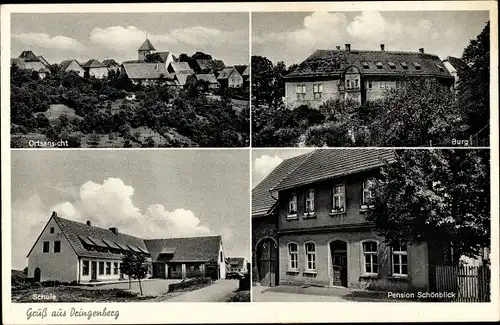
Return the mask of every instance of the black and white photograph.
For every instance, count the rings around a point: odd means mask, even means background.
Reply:
[[[202,147],[248,147],[249,141],[249,13],[190,13],[176,12],[172,13],[47,13],[12,14],[11,19],[11,148],[69,148]]]
[[[490,28],[488,11],[389,11],[335,12],[318,11],[314,12],[252,12],[252,145],[256,147],[444,147],[489,147],[490,71]]]
[[[253,301],[262,302],[485,302],[491,302],[490,153],[487,149],[331,149],[253,149],[252,192],[252,227]]]
[[[249,155],[247,150],[211,151],[77,151],[43,150],[34,155],[30,149],[12,152],[12,302],[241,302],[250,301],[250,286]]]

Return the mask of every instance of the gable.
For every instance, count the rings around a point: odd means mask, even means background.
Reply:
[[[74,253],[76,253],[74,249],[62,230],[57,223],[53,216],[52,216],[45,225],[32,247],[26,256],[29,258],[32,254],[38,254],[42,253],[43,241],[51,241],[50,252],[53,252],[53,241],[57,240],[61,241],[61,249],[68,248]],[[54,228],[54,233],[51,233],[51,228]]]

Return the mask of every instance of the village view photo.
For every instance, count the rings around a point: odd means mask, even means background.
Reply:
[[[490,73],[490,40],[489,11],[404,11],[324,12],[252,12],[252,56],[251,60],[252,86],[252,145],[256,147],[418,147],[422,146],[433,147],[489,147]]]
[[[20,148],[113,147],[245,147],[249,145],[249,34],[248,13],[178,13],[74,13],[12,14],[11,19],[11,147]]]
[[[17,150],[12,152],[12,230],[11,252],[12,256],[11,297],[13,303],[81,302],[250,302],[250,225],[249,150],[103,150],[39,150],[35,156],[32,150]]]

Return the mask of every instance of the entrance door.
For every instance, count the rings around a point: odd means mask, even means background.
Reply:
[[[153,263],[153,278],[161,278],[165,279],[166,277],[166,271],[165,273],[166,267],[164,263]]]
[[[264,239],[259,245],[257,249],[258,259],[258,263],[259,279],[262,286],[274,286],[278,285],[278,246],[273,240],[269,239]]]
[[[91,264],[91,281],[96,281],[97,279],[97,263],[96,261],[92,261]]]
[[[332,258],[333,272],[332,271],[333,277],[333,285],[342,286],[347,287],[347,243],[343,241],[338,240],[331,243],[330,246]]]
[[[41,278],[41,272],[40,268],[36,267],[38,268],[35,268],[34,273],[34,281],[36,282],[40,282]]]

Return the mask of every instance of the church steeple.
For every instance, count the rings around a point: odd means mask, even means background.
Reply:
[[[150,54],[155,53],[156,51],[156,50],[148,38],[146,38],[146,39],[139,49],[138,50],[138,56],[139,60],[145,60],[147,55]]]

